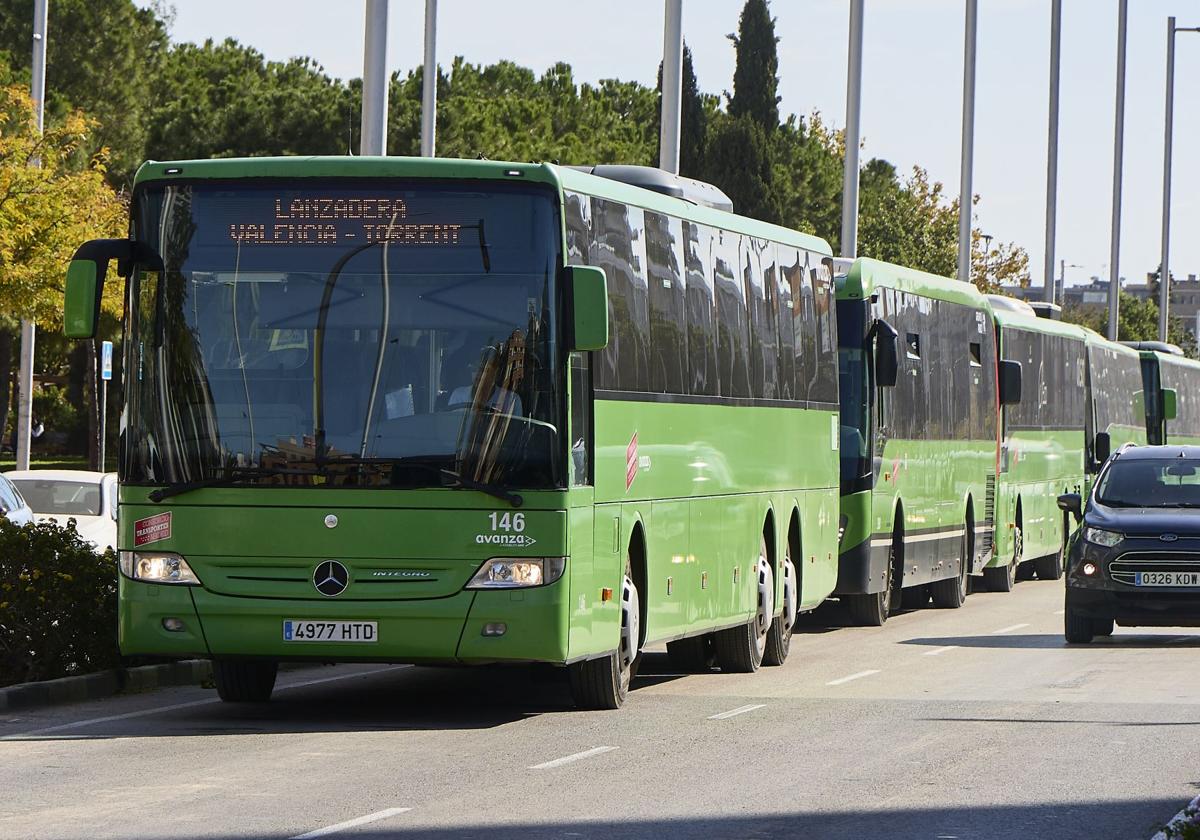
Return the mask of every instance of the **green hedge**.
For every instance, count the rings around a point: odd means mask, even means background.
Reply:
[[[117,569],[115,555],[110,551],[100,555],[71,528],[65,529],[51,523],[17,527],[0,515],[0,685],[50,679],[114,667],[120,662],[116,636]]]

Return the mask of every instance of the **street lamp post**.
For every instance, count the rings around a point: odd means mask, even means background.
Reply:
[[[1059,278],[1055,292],[1050,298],[1050,303],[1054,303],[1065,302],[1065,272],[1066,268],[1077,268],[1084,267],[1080,264],[1067,264],[1064,260],[1060,260]]]
[[[1170,275],[1169,268],[1171,179],[1172,162],[1175,34],[1179,32],[1200,32],[1200,28],[1175,27],[1176,18],[1172,16],[1167,19],[1167,51],[1164,138],[1164,163],[1161,256],[1159,294],[1159,340],[1167,341]]]
[[[1124,129],[1127,27],[1128,17],[1128,0],[1119,0],[1116,75],[1112,217],[1110,245],[1108,304],[1108,323],[1107,336],[1110,341],[1117,341],[1119,332],[1119,271]]]
[[[988,281],[989,273],[990,251],[990,244],[995,236],[981,232],[980,236],[984,243],[984,269],[982,281],[986,284]]]

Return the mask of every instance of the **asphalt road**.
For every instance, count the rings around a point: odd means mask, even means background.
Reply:
[[[1061,635],[1062,584],[1029,582],[1012,594],[973,594],[960,611],[925,610],[894,616],[883,629],[827,628],[830,611],[806,619],[785,666],[750,675],[676,675],[661,654],[649,654],[629,701],[618,713],[573,712],[561,673],[552,669],[446,669],[374,666],[316,668],[283,673],[273,702],[264,706],[221,705],[212,690],[183,688],[19,714],[0,714],[0,838],[435,838],[903,838],[1147,838],[1200,790],[1200,632],[1119,629],[1110,642],[1067,649]]]

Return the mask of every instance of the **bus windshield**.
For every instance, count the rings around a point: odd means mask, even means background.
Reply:
[[[302,181],[196,182],[140,189],[135,201],[135,235],[163,256],[164,272],[136,271],[127,299],[127,415],[122,480],[134,483],[189,482],[236,475],[239,482],[372,486],[437,486],[454,478],[529,488],[562,487],[565,444],[561,435],[564,407],[558,349],[556,267],[560,262],[554,194],[509,184],[405,182],[306,179]]]
[[[838,301],[837,306],[839,349],[840,447],[841,478],[844,485],[871,474],[871,464],[869,444],[869,381],[867,341],[865,334],[865,322],[866,304],[862,301]]]

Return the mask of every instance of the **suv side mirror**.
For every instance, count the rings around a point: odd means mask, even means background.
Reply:
[[[898,380],[898,333],[892,326],[885,321],[880,319],[875,321],[872,330],[875,334],[875,377],[877,385],[883,387],[894,387]]]
[[[1014,405],[1020,403],[1022,395],[1022,368],[1020,362],[1011,360],[1001,360],[998,365],[999,385],[999,400],[1002,405]]]
[[[1177,418],[1177,393],[1175,389],[1169,388],[1163,388],[1162,391],[1163,420],[1172,420]]]
[[[1057,506],[1061,510],[1071,513],[1077,523],[1082,521],[1083,516],[1082,509],[1082,498],[1080,494],[1076,493],[1061,494],[1057,498]]]
[[[609,338],[607,287],[606,276],[602,268],[587,266],[568,266],[565,271],[572,334],[569,338],[569,349],[573,351],[583,351],[600,350],[607,346]]]
[[[1109,432],[1100,432],[1095,435],[1093,448],[1094,458],[1097,464],[1102,464],[1107,461],[1111,453],[1111,440]]]
[[[85,243],[78,248],[67,270],[64,306],[64,334],[69,338],[94,338],[98,321],[104,282],[109,262],[114,259],[118,261],[118,275],[128,277],[134,261],[145,265],[153,270],[161,271],[163,267],[161,257],[146,244],[127,239],[97,239]]]

